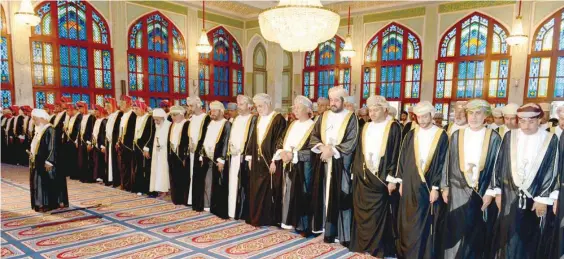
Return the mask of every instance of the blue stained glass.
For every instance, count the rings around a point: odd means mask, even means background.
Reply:
[[[38,91],[37,93],[36,91],[35,100],[36,106],[39,108],[43,108],[45,103],[46,103],[46,96],[45,92],[42,92]]]
[[[1,90],[2,102],[2,108],[7,108],[11,106],[12,104],[12,95],[10,90]]]
[[[182,77],[186,76],[186,66],[185,62],[180,62],[180,76]]]
[[[332,39],[323,43],[321,43],[319,51],[319,64],[320,66],[333,65],[335,64],[335,38]]]
[[[169,69],[168,60],[169,59],[161,59],[162,61],[162,74],[167,75],[169,74],[168,69]]]
[[[71,86],[74,87],[78,87],[80,85],[79,80],[79,69],[77,68],[71,68]]]
[[[8,49],[7,42],[7,38],[3,36],[2,36],[0,40],[0,59],[4,60],[8,59],[8,52],[7,47]]]
[[[186,78],[180,78],[180,92],[182,93],[186,93]]]
[[[81,100],[80,95],[81,94],[72,94],[72,102],[75,103]]]
[[[444,96],[444,81],[438,81],[437,83],[436,94],[436,98],[443,98]]]
[[[104,88],[107,89],[112,89],[111,80],[111,71],[106,71],[108,70],[104,71],[104,76],[103,74],[104,80]]]
[[[160,76],[155,76],[156,81],[155,86],[156,84],[156,91],[158,92],[162,92],[163,88],[162,90],[162,77]]]
[[[187,105],[187,101],[184,97],[183,99],[180,99],[179,102],[180,105]]]
[[[155,92],[156,91],[155,80],[156,82],[155,77],[154,75],[149,75],[149,89],[151,92]]]
[[[60,64],[64,66],[68,66],[69,65],[69,61],[68,48],[67,46],[61,45],[60,48],[60,54],[59,52],[60,58]],[[39,52],[38,55],[41,55]]]
[[[1,61],[0,68],[1,74],[0,72],[1,82],[4,83],[9,83],[10,81],[9,69],[8,62],[4,61]]]
[[[305,72],[304,75],[304,86],[305,84],[304,91],[304,96],[309,97],[310,95],[309,91],[310,87],[308,86],[310,79],[310,74],[309,72]]]
[[[78,60],[78,48],[76,47],[70,47],[70,65],[73,66],[77,66],[79,65]]]
[[[555,86],[554,97],[556,98],[560,98],[564,97],[564,57],[560,56],[557,61],[556,76]]]
[[[155,64],[154,59],[153,57],[149,57],[148,60],[148,65],[149,71],[148,69],[149,74],[153,74],[155,73],[154,62]]]
[[[66,87],[70,86],[70,80],[69,75],[70,75],[68,67],[61,67],[60,70],[61,85],[64,87]]]
[[[87,49],[85,48],[81,48],[80,51],[80,65],[84,67],[86,67],[88,65],[87,62]]]
[[[84,88],[88,88],[88,69],[84,68],[82,68],[81,71],[81,86]]]
[[[155,61],[155,68],[154,70],[156,74],[161,74],[162,70],[161,64],[161,60],[160,58],[156,58]]]

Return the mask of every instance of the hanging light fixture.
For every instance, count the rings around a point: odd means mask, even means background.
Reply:
[[[518,15],[515,20],[513,24],[512,29],[510,36],[506,38],[506,43],[511,46],[521,45],[522,44],[526,44],[528,40],[528,36],[524,33],[522,20],[521,11],[522,0],[520,0],[519,3]]]
[[[196,45],[196,49],[198,53],[206,54],[211,52],[212,50],[212,46],[210,45],[206,30],[205,29],[205,1],[202,1],[203,8],[202,15],[202,29],[200,38],[198,44]]]
[[[31,0],[22,0],[20,4],[20,8],[18,12],[15,13],[15,19],[20,23],[25,24],[31,26],[35,26],[39,24],[41,20],[41,19],[35,12],[32,5]]]
[[[350,21],[351,17],[350,12],[350,7],[349,5],[348,16],[348,32],[346,37],[345,42],[344,48],[340,51],[340,55],[343,57],[350,58],[354,57],[356,54],[356,53],[353,47],[352,38],[350,32]]]
[[[320,0],[281,0],[277,6],[263,11],[259,15],[259,22],[261,33],[265,39],[272,42],[279,43],[284,50],[292,52],[301,52],[314,50],[320,43],[328,40],[335,36],[340,23],[340,16],[335,12],[323,7]]]

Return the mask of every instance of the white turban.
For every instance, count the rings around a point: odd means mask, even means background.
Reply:
[[[390,106],[388,109],[388,114],[393,117],[396,117],[397,115],[397,109],[394,107]]]
[[[301,95],[297,95],[294,99],[294,105],[298,104],[302,104],[303,105],[310,110],[312,110],[313,106],[312,101],[307,98],[306,97]]]
[[[468,102],[466,101],[457,101],[455,104],[455,110],[461,110],[459,109],[465,110],[465,107]]]
[[[183,116],[186,112],[186,110],[181,106],[176,105],[170,108],[170,113],[176,113],[183,114]]]
[[[333,87],[329,89],[328,94],[329,96],[340,97],[344,98],[348,95],[346,91],[343,87],[337,86],[339,87]]]
[[[224,104],[218,101],[214,101],[209,104],[210,111],[211,110],[219,110],[224,111],[225,109],[224,105],[222,105]]]
[[[245,95],[238,95],[237,97],[237,101],[243,100],[249,104],[249,106],[252,106],[253,104],[253,99]]]
[[[432,117],[434,117],[435,109],[433,105],[428,101],[421,101],[423,102],[419,102],[413,109],[413,113],[418,116],[421,116],[425,114],[430,113]]]
[[[49,115],[45,110],[41,109],[33,109],[31,115],[33,117],[42,118],[46,120],[49,120],[50,116]]]
[[[389,104],[385,98],[385,97],[379,95],[375,95],[368,98],[366,102],[366,106],[369,108],[373,106],[381,107],[387,109],[389,109]]]
[[[493,117],[503,117],[503,107],[497,107],[493,109],[492,112]]]
[[[196,105],[197,107],[201,107],[202,103],[200,98],[197,96],[189,96],[191,97],[187,97],[187,104]]]
[[[152,115],[153,117],[157,117],[166,118],[167,116],[166,112],[162,109],[160,108],[156,108],[155,110],[154,108]]]
[[[237,110],[237,104],[235,103],[230,102],[229,104],[228,102],[227,109],[228,110],[232,111]]]
[[[271,105],[271,98],[268,94],[264,93],[260,93],[258,94],[256,94],[253,98],[253,103],[260,102],[268,103],[268,105]]]
[[[560,105],[562,106],[557,107],[556,112],[557,115],[560,116],[564,116],[564,105]]]
[[[517,110],[519,107],[518,105],[513,103],[508,103],[510,104],[505,105],[502,109],[503,116],[509,115],[510,117],[511,115],[516,116],[517,114]]]

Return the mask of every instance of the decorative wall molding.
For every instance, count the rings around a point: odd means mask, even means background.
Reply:
[[[368,14],[363,16],[364,20],[364,23],[369,23],[382,21],[386,21],[390,20],[407,18],[423,16],[425,15],[426,7],[414,7],[416,8],[405,9],[379,13]]]
[[[470,10],[489,7],[504,5],[515,4],[515,0],[511,1],[462,1],[447,3],[439,5],[439,13],[445,13],[461,11],[466,10]]]
[[[127,2],[145,6],[155,8],[172,12],[184,15],[188,15],[188,11],[185,6],[166,1],[129,1]]]
[[[205,16],[206,21],[214,22],[219,24],[231,26],[236,28],[243,29],[245,28],[245,22],[240,20],[235,19],[220,15],[212,13],[211,13],[206,10],[206,18]],[[198,18],[202,19],[202,11],[198,10]]]

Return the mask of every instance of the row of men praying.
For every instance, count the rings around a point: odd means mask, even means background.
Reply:
[[[383,96],[372,96],[367,100],[368,118],[359,120],[354,113],[344,108],[345,90],[339,87],[329,89],[329,109],[312,118],[313,103],[305,96],[296,96],[292,107],[295,118],[290,124],[280,113],[273,111],[271,99],[267,94],[258,94],[253,98],[242,95],[237,97],[238,115],[230,121],[224,118],[224,105],[216,101],[209,103],[209,115],[203,111],[199,97],[187,98],[188,109],[178,106],[153,110],[151,114],[143,101],[124,96],[119,105],[115,99],[105,98],[105,107],[96,106],[95,116],[89,114],[85,103],[72,104],[65,98],[45,110],[24,108],[35,124],[31,137],[18,135],[19,116],[2,118],[3,160],[12,163],[24,163],[18,153],[29,152],[32,205],[34,210],[43,211],[69,206],[65,177],[92,183],[99,178],[107,185],[151,197],[170,194],[173,204],[190,206],[197,211],[208,211],[222,218],[240,219],[255,226],[276,226],[297,232],[304,236],[321,235],[326,243],[338,242],[355,252],[366,253],[377,257],[420,258],[559,258],[564,255],[564,211],[557,201],[563,200],[564,166],[562,130],[564,126],[564,107],[558,107],[559,125],[542,130],[541,126],[545,113],[540,105],[531,103],[520,106],[509,104],[501,109],[505,124],[500,127],[486,127],[486,118],[492,114],[491,104],[479,99],[457,103],[454,122],[445,129],[434,124],[435,108],[430,102],[422,101],[410,110],[411,121],[402,124],[389,115],[390,104]],[[250,113],[254,106],[258,115]]]

